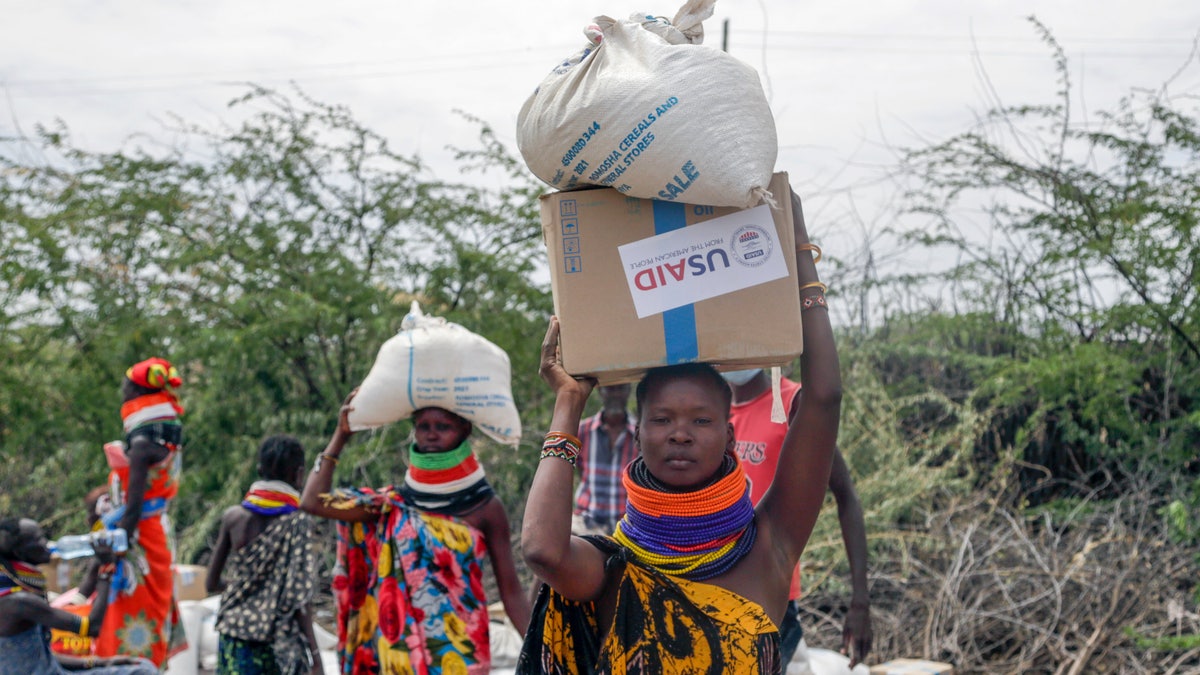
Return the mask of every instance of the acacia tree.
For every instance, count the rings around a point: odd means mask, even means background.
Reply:
[[[381,343],[395,333],[413,298],[422,301],[428,313],[448,316],[520,356],[514,386],[520,401],[536,377],[529,345],[550,307],[548,290],[532,280],[541,248],[534,182],[481,124],[480,148],[458,153],[464,168],[504,172],[498,187],[488,189],[436,178],[418,158],[400,155],[343,107],[255,87],[233,103],[251,113],[237,128],[216,130],[185,126],[176,148],[156,155],[140,149],[95,154],[72,147],[64,132],[42,134],[43,147],[58,159],[34,164],[5,158],[0,189],[0,230],[13,245],[1,253],[5,353],[0,378],[27,385],[0,393],[0,418],[21,420],[0,428],[0,449],[11,458],[19,448],[74,463],[65,482],[32,487],[46,495],[40,516],[78,511],[74,498],[104,475],[99,444],[120,434],[116,389],[124,365],[155,352],[179,362],[185,374],[187,478],[178,513],[184,526],[214,512],[212,501],[233,499],[253,473],[253,448],[264,433],[290,432],[317,448],[335,421],[339,401],[365,376]],[[384,452],[385,435],[368,444],[364,454],[384,461],[361,462],[362,480],[391,480],[400,464],[398,453]],[[73,412],[66,421],[62,409],[33,410],[30,395],[60,401]],[[28,431],[40,427],[52,431],[44,438]],[[32,491],[14,486],[14,496]]]
[[[1020,417],[1020,431],[1012,440],[1025,448],[1029,461],[1078,474],[1104,459],[1152,459],[1172,469],[1194,468],[1195,447],[1200,438],[1195,422],[1200,398],[1200,243],[1196,238],[1200,206],[1200,131],[1194,98],[1170,95],[1170,83],[1154,91],[1134,90],[1111,110],[1082,121],[1073,119],[1066,57],[1047,31],[1034,22],[1054,52],[1060,80],[1059,101],[1050,105],[1002,106],[988,112],[975,127],[940,143],[908,153],[905,168],[919,179],[921,187],[910,195],[917,212],[931,217],[933,228],[909,232],[913,241],[954,251],[956,261],[946,273],[960,288],[962,307],[984,313],[1026,337],[1013,341],[1015,358],[994,372],[982,392],[990,402]],[[970,228],[977,213],[984,213],[984,227]]]

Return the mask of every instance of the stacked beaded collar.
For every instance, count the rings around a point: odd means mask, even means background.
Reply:
[[[183,407],[179,404],[178,400],[170,391],[161,390],[156,392],[136,397],[123,403],[121,407],[121,413],[124,429],[127,434],[138,427],[157,422],[178,423],[178,417],[184,413]]]
[[[486,479],[485,472],[472,451],[468,442],[464,440],[457,448],[446,452],[428,453],[419,451],[414,443],[409,451],[409,465],[400,492],[407,502],[422,510],[436,513],[453,514],[462,513],[494,494]]]
[[[245,508],[257,514],[269,516],[284,515],[296,511],[299,506],[299,493],[294,487],[281,481],[272,480],[270,481],[257,481],[252,484],[241,505]]]
[[[716,481],[703,489],[687,492],[673,490],[652,476],[640,456],[630,464],[623,478],[623,483],[628,495],[626,515],[617,525],[614,535],[616,541],[631,550],[635,559],[664,573],[695,581],[712,578],[730,570],[749,552],[756,538],[756,528],[748,481],[736,456],[727,452]]]
[[[45,575],[35,566],[15,560],[2,560],[0,564],[0,598],[16,592],[25,591],[45,596],[47,581]]]

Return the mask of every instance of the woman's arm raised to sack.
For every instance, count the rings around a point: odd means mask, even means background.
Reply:
[[[330,492],[337,463],[344,448],[353,434],[348,421],[348,415],[353,409],[352,402],[358,390],[354,389],[347,397],[340,408],[338,425],[324,451],[320,453],[312,471],[308,475],[300,500],[300,508],[307,513],[324,518],[348,522],[365,522],[378,519],[379,514],[363,507],[335,508],[326,504],[322,496]]]
[[[537,576],[567,598],[577,600],[593,600],[602,593],[606,581],[603,554],[585,540],[571,536],[571,525],[574,465],[561,457],[543,455],[534,477],[525,508],[522,531],[522,550],[527,563]],[[558,351],[559,324],[556,317],[552,317],[543,343],[539,374],[555,393],[556,399],[550,431],[572,436],[577,433],[584,405],[594,385],[593,380],[576,378],[564,371]]]
[[[808,539],[820,510],[828,484],[839,423],[842,388],[837,351],[825,303],[824,290],[816,271],[814,247],[810,244],[799,197],[793,194],[791,203],[796,246],[796,260],[801,310],[804,349],[800,361],[803,394],[792,413],[773,484],[762,500],[760,509],[776,534],[775,539],[787,548],[783,552],[788,558],[798,559]]]

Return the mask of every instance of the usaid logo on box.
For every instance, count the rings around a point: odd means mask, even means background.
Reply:
[[[737,291],[787,276],[788,272],[769,207],[763,205],[620,246],[618,250],[638,317],[642,318],[718,296]]]

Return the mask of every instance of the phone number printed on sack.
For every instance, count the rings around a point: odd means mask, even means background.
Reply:
[[[567,152],[563,157],[561,161],[564,167],[568,167],[575,158],[586,146],[591,139],[601,128],[601,126],[598,121],[593,121],[591,125],[587,127],[579,138]]]

